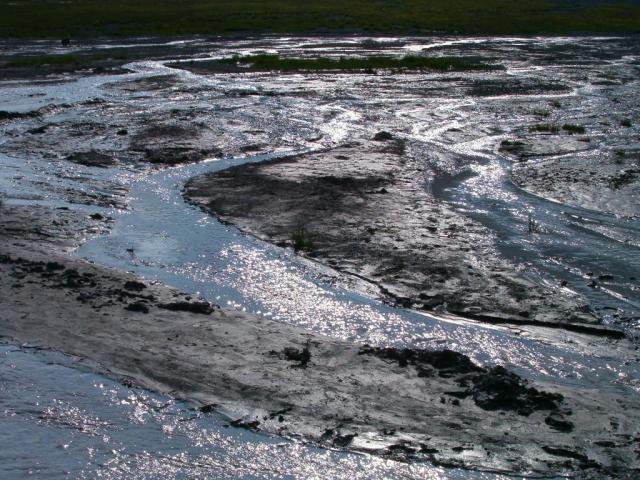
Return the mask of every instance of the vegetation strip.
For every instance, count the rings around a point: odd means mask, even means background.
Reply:
[[[464,58],[407,56],[397,58],[377,56],[348,58],[344,57],[336,58],[284,58],[277,55],[255,55],[251,56],[239,56],[213,61],[218,64],[247,66],[254,70],[269,71],[273,70],[284,71],[354,71],[380,69],[418,70],[494,70],[502,67],[472,61]]]
[[[10,1],[2,0],[0,4],[0,37],[85,37],[100,36],[224,34],[253,33],[386,33],[421,34],[439,32],[467,34],[562,34],[580,32],[605,32],[632,33],[640,31],[640,6],[621,0],[614,3],[570,2],[539,0],[516,2],[512,0],[485,0],[481,2],[470,0],[401,0],[390,2],[379,0],[300,2],[289,0],[237,0],[233,2],[218,0],[187,0],[179,2],[164,0],[140,0],[135,2],[92,0],[57,1],[37,0]]]

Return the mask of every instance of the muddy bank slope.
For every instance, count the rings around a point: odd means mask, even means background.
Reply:
[[[627,474],[639,468],[632,441],[638,434],[637,404],[626,398],[610,398],[600,394],[546,385],[532,385],[502,368],[482,368],[456,352],[377,349],[340,342],[248,314],[220,308],[162,285],[145,283],[135,276],[103,269],[64,254],[82,234],[96,228],[98,220],[77,218],[71,211],[36,207],[4,206],[0,212],[0,335],[48,346],[92,360],[112,376],[200,403],[205,411],[218,410],[230,416],[234,425],[313,440],[321,444],[370,451],[388,456],[429,460],[438,463],[504,471],[562,472],[579,470],[591,474]]]
[[[383,133],[369,140],[342,146],[328,151],[258,164],[250,164],[194,178],[185,187],[185,197],[225,221],[266,240],[284,246],[291,245],[308,255],[339,270],[364,278],[379,286],[383,296],[400,305],[427,310],[445,311],[488,322],[524,325],[543,325],[618,337],[621,333],[599,325],[596,317],[575,297],[567,297],[557,290],[543,288],[530,281],[495,253],[489,231],[474,221],[459,214],[427,193],[424,187],[425,173],[422,166],[405,155],[403,142]]]

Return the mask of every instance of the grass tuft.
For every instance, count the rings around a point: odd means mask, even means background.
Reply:
[[[534,234],[539,232],[540,228],[540,224],[534,219],[530,213],[528,215],[528,233],[530,234]]]
[[[633,182],[637,178],[637,174],[640,173],[639,171],[629,170],[631,171],[623,171],[619,174],[615,176],[609,178],[609,187],[613,190],[617,190],[624,186]]]
[[[529,127],[529,133],[548,133],[555,134],[559,133],[560,129],[557,125],[553,124],[537,124]]]

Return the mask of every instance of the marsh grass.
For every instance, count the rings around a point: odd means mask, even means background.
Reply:
[[[602,32],[638,32],[640,28],[640,6],[627,3],[599,5],[573,4],[571,8],[558,8],[557,4],[543,0],[516,1],[510,0],[408,0],[330,0],[301,2],[296,0],[236,0],[232,2],[221,0],[139,0],[134,2],[121,0],[70,0],[64,1],[42,0],[0,0],[0,37],[53,37],[60,38],[101,36],[223,34],[250,33],[390,33],[429,34],[435,31],[475,34]]]
[[[617,190],[624,186],[633,182],[636,178],[636,171],[622,171],[621,173],[613,177],[609,178],[609,187],[613,190]]]
[[[291,239],[293,243],[294,250],[297,252],[303,250],[310,251],[313,247],[313,242],[309,237],[304,226],[299,225],[291,235]]]
[[[380,56],[342,58],[284,58],[277,55],[254,55],[245,57],[235,56],[230,58],[218,60],[215,62],[226,65],[246,65],[255,70],[270,71],[370,71],[378,69],[401,70],[437,70],[442,71],[455,70],[459,71],[470,70],[493,70],[501,67],[482,63],[473,62],[462,58],[405,56],[401,58],[384,57]]]
[[[584,134],[586,131],[585,127],[580,125],[566,123],[561,126],[554,124],[547,123],[543,124],[536,124],[529,127],[529,133],[543,133],[558,134],[561,130],[565,132],[570,135],[579,134]]]
[[[119,49],[99,53],[71,55],[69,54],[45,55],[29,55],[8,57],[2,60],[5,62],[3,66],[9,68],[30,68],[53,67],[59,70],[71,70],[81,68],[99,67],[100,65],[132,59],[130,53]]]
[[[14,67],[23,67],[47,65],[70,65],[79,64],[81,60],[77,57],[72,55],[38,55],[36,56],[32,56],[16,57],[7,62],[7,66]]]

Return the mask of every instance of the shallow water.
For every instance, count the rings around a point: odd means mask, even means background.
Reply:
[[[31,478],[121,479],[135,478],[146,479],[170,478],[183,479],[253,479],[334,478],[339,479],[422,478],[426,479],[469,478],[469,472],[421,465],[410,465],[374,457],[316,448],[293,441],[230,427],[226,419],[214,414],[203,414],[187,404],[143,390],[128,388],[95,373],[79,359],[58,353],[0,343],[0,417],[2,421],[0,432],[0,476],[5,479]],[[504,477],[474,472],[473,478],[496,479]]]
[[[592,308],[599,312],[605,323],[613,323],[623,316],[628,322],[629,334],[637,335],[640,322],[640,296],[635,278],[640,270],[640,246],[636,243],[640,236],[640,225],[636,218],[618,217],[614,215],[552,202],[520,190],[509,181],[499,160],[477,169],[477,176],[444,188],[439,195],[499,234],[497,247],[504,256],[523,266],[527,274],[539,278],[540,282],[556,287],[562,281],[566,288],[588,299]],[[588,286],[591,280],[598,282],[597,287]],[[612,278],[598,277],[612,273]]]
[[[640,269],[640,232],[634,220],[556,204],[521,191],[508,181],[508,162],[495,151],[495,145],[529,121],[528,111],[558,97],[569,106],[559,115],[581,116],[592,125],[612,94],[623,99],[622,111],[638,96],[632,80],[611,94],[588,87],[596,74],[614,71],[620,78],[634,71],[638,48],[635,39],[588,38],[432,39],[400,38],[368,39],[284,38],[211,43],[211,56],[281,50],[293,55],[372,53],[398,54],[426,50],[438,55],[459,54],[496,58],[507,65],[509,76],[564,82],[571,87],[567,93],[523,96],[469,97],[473,82],[456,73],[379,75],[240,75],[205,77],[165,67],[160,61],[130,64],[133,74],[69,79],[68,83],[35,84],[11,82],[0,86],[0,109],[26,111],[57,104],[47,120],[63,124],[88,118],[105,121],[123,121],[145,110],[161,117],[174,110],[200,109],[212,128],[225,121],[223,142],[230,148],[246,144],[249,130],[264,131],[275,152],[285,153],[334,145],[360,135],[387,129],[407,139],[414,155],[438,167],[444,174],[425,186],[496,232],[496,248],[539,282],[552,285],[566,279],[565,294],[581,293],[612,323],[624,317],[631,336],[635,333],[640,293],[629,277]],[[75,165],[58,158],[42,159],[37,149],[20,155],[0,153],[0,189],[12,203],[66,206],[115,216],[112,233],[87,241],[76,253],[100,264],[137,273],[201,295],[214,302],[261,315],[333,337],[381,345],[453,348],[484,364],[505,364],[530,379],[634,396],[640,391],[640,368],[634,353],[614,348],[603,339],[543,330],[535,337],[522,332],[461,321],[455,322],[381,304],[354,288],[350,290],[336,273],[227,227],[183,201],[179,190],[189,177],[240,163],[268,158],[239,156],[150,173],[136,167],[105,170]],[[144,478],[172,477],[179,478],[485,478],[479,473],[400,464],[367,456],[332,452],[224,426],[224,418],[197,414],[187,405],[147,392],[129,389],[95,374],[75,358],[8,345],[2,345],[1,394],[3,420],[1,469],[11,479],[34,473],[47,478],[126,478],[138,470]],[[129,188],[125,209],[82,204],[67,189],[89,194],[111,192],[114,186]],[[176,73],[181,82],[158,93],[125,91],[117,86],[132,79]],[[604,151],[623,139],[603,134],[594,135],[592,154]],[[615,271],[616,277],[596,290],[586,286],[589,271],[597,275]],[[0,144],[24,134],[10,125],[2,127]],[[526,230],[530,213],[541,230],[531,236]],[[455,176],[471,163],[475,176]],[[100,97],[108,106],[79,104]],[[89,141],[108,146],[112,140],[94,137]],[[20,51],[38,51],[42,44],[20,47]],[[25,128],[41,125],[38,120],[24,120]],[[597,65],[588,72],[575,60]],[[198,44],[206,50],[207,42],[198,38]]]
[[[195,175],[224,168],[243,161],[230,160],[179,167],[143,176],[131,185],[128,210],[118,215],[110,235],[92,239],[80,247],[77,254],[101,264],[123,270],[132,270],[148,279],[155,279],[187,292],[196,292],[213,302],[251,312],[337,338],[378,345],[400,345],[447,348],[463,352],[482,363],[511,365],[529,377],[578,384],[586,387],[608,383],[612,386],[636,378],[637,365],[611,367],[616,354],[603,356],[603,349],[579,344],[564,345],[562,332],[555,332],[557,345],[542,344],[516,335],[506,330],[477,325],[442,321],[413,311],[390,307],[325,281],[326,269],[300,260],[290,251],[285,251],[240,233],[235,228],[223,225],[207,214],[185,203],[181,196],[183,182]],[[258,162],[265,157],[257,157],[249,160]]]

